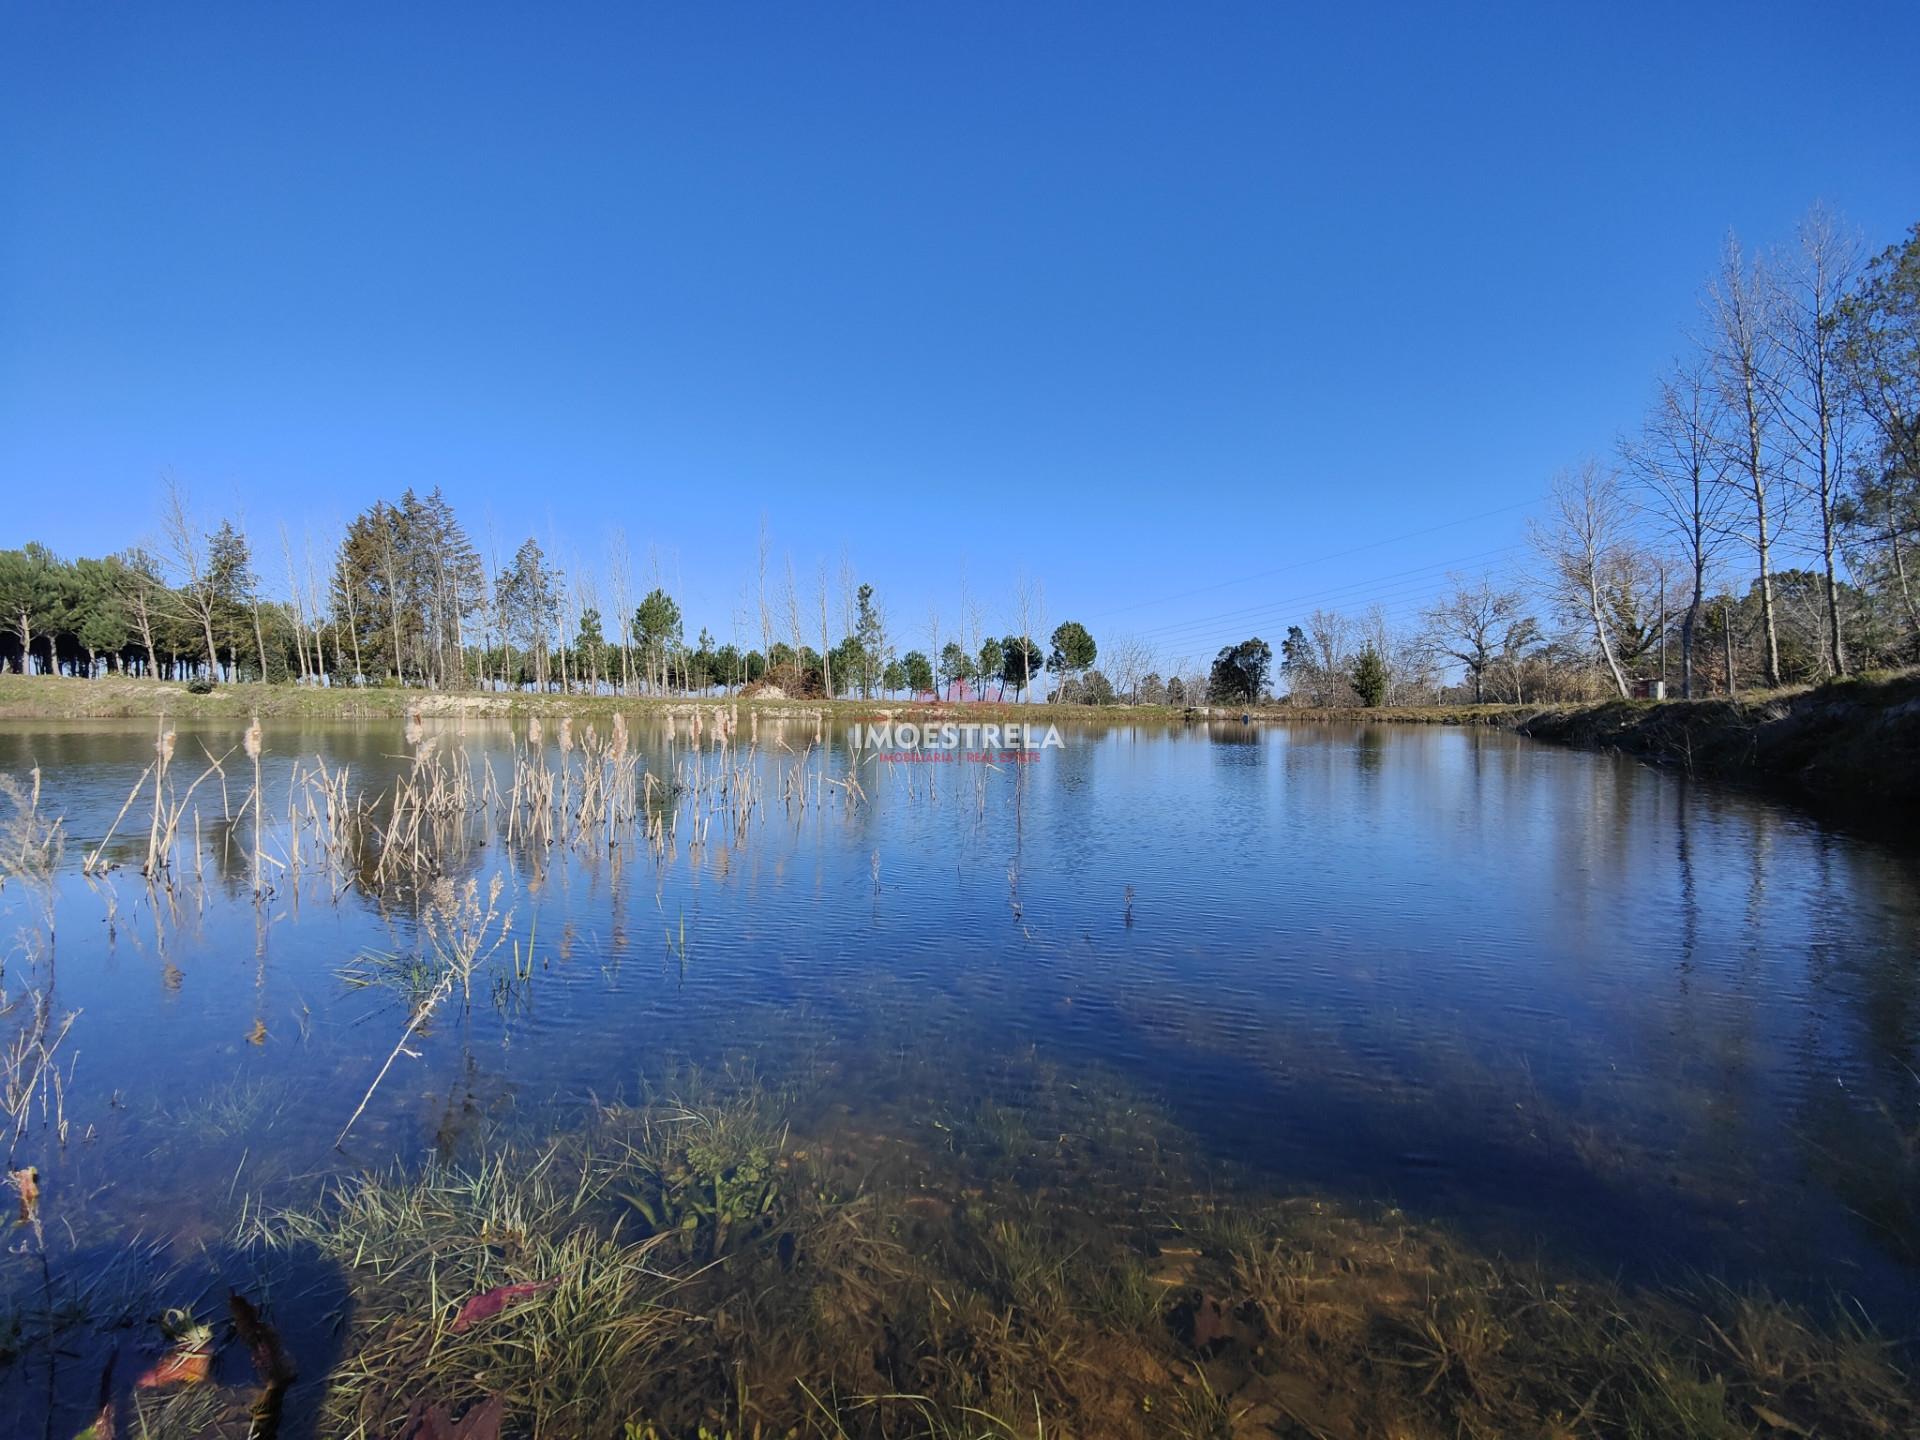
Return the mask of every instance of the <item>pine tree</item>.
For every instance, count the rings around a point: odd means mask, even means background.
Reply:
[[[1389,680],[1387,668],[1377,649],[1369,642],[1354,660],[1350,679],[1364,706],[1371,708],[1380,706],[1385,698]]]

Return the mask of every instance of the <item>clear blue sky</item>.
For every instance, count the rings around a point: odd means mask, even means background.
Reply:
[[[752,571],[760,515],[805,577],[845,552],[916,639],[931,605],[955,620],[963,573],[999,627],[1021,568],[1044,581],[1049,621],[1070,615],[1198,655],[1327,602],[1409,604],[1422,564],[1501,565],[1553,468],[1610,446],[1695,317],[1695,296],[1729,225],[1756,245],[1780,241],[1816,197],[1842,210],[1877,249],[1920,217],[1920,5],[1890,4],[1392,6],[1027,4],[287,5],[8,3],[0,48],[0,544],[40,538],[67,554],[115,549],[155,529],[157,478],[175,474],[209,514],[239,506],[269,551],[280,523],[328,527],[405,486],[444,485],[483,543],[555,534],[593,561],[613,520],[677,582],[691,623],[724,632]],[[1493,511],[1492,517],[1328,560],[1339,551]]]

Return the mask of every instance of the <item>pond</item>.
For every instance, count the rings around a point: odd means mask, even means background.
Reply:
[[[343,1177],[459,1166],[671,1102],[680,1116],[747,1103],[771,1140],[726,1182],[842,1156],[839,1195],[887,1185],[942,1223],[996,1195],[1063,1216],[1136,1256],[1154,1284],[1143,1310],[1191,1345],[1202,1377],[1241,1324],[1194,1273],[1165,1273],[1195,1195],[1215,1211],[1299,1203],[1430,1228],[1479,1253],[1654,1290],[1676,1274],[1815,1306],[1839,1294],[1889,1334],[1920,1321],[1920,865],[1911,853],[1839,832],[1770,800],[1612,757],[1541,746],[1488,727],[1089,724],[1022,753],[858,748],[845,719],[708,711],[545,723],[468,720],[267,726],[256,766],[240,728],[178,731],[156,819],[154,722],[0,723],[0,763],[65,837],[49,874],[16,867],[3,888],[12,1169],[35,1167],[39,1200],[7,1258],[6,1433],[73,1435],[98,1409],[103,1354],[122,1355],[117,1390],[164,1344],[143,1304],[224,1312],[226,1287],[259,1282],[261,1217],[327,1206]],[[276,1301],[313,1416],[370,1300],[336,1275],[333,1303]],[[733,1216],[686,1215],[688,1275],[758,1232],[792,1268],[791,1179]],[[630,1233],[674,1229],[657,1212],[698,1161],[679,1157],[635,1207]],[[81,1316],[127,1255],[140,1256],[142,1300]],[[694,1434],[693,1409],[629,1418],[630,1433]],[[223,1382],[239,1394],[247,1363],[222,1353]],[[1128,1404],[1150,1415],[1157,1375]],[[1192,1377],[1164,1381],[1188,1405]]]

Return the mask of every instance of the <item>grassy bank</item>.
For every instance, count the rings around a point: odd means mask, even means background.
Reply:
[[[1152,706],[1095,708],[1014,703],[910,704],[897,700],[742,699],[736,696],[622,697],[548,693],[434,692],[403,688],[325,689],[292,685],[231,684],[218,686],[205,695],[191,694],[183,684],[115,677],[92,680],[0,674],[0,719],[169,718],[180,721],[291,717],[327,720],[400,719],[416,708],[431,717],[469,716],[501,718],[670,711],[683,714],[697,707],[748,706],[762,714],[824,714],[852,719],[906,710],[925,715],[965,715],[968,719],[1034,722],[1077,720],[1179,720],[1185,712],[1180,707]]]

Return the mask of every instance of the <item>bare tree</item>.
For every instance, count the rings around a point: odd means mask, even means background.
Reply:
[[[1031,661],[1035,631],[1044,626],[1044,601],[1036,583],[1022,573],[1016,582],[1015,603],[1015,617],[1020,641],[1021,677],[1019,688],[1020,698],[1028,698],[1033,677]]]
[[[817,607],[821,645],[820,653],[824,696],[828,699],[834,698],[832,672],[832,643],[830,637],[830,590],[827,563],[823,558],[817,566]]]
[[[303,542],[307,607],[313,619],[313,674],[320,683],[329,683],[322,633],[323,623],[328,614],[320,577],[320,570],[316,563],[311,527],[303,526]],[[338,624],[333,627],[336,658],[335,672],[341,669]]]
[[[1453,590],[1424,611],[1427,646],[1431,652],[1461,662],[1472,684],[1475,703],[1484,703],[1486,674],[1498,659],[1524,645],[1537,626],[1526,612],[1525,597],[1517,590],[1496,590],[1491,577],[1484,576],[1475,584],[1456,576],[1449,577]]]
[[[1775,289],[1763,265],[1746,261],[1736,238],[1728,235],[1720,271],[1708,289],[1707,308],[1711,331],[1709,349],[1714,376],[1729,416],[1725,444],[1728,463],[1720,472],[1751,509],[1761,603],[1765,676],[1769,687],[1782,683],[1772,575],[1772,551],[1780,518],[1770,506],[1774,461],[1770,452],[1772,413],[1770,387],[1779,359],[1780,342]]]
[[[630,692],[632,680],[632,634],[633,602],[629,548],[624,527],[615,525],[609,535],[609,555],[610,583],[615,614],[613,618],[619,632],[621,651],[621,677],[619,691],[623,696]]]
[[[797,674],[803,670],[802,656],[806,647],[801,616],[800,600],[791,551],[786,555],[786,570],[784,600],[793,652],[794,665]]]
[[[1309,657],[1304,673],[1294,676],[1295,682],[1304,681],[1310,703],[1316,706],[1331,706],[1352,702],[1353,692],[1348,676],[1354,646],[1355,628],[1351,618],[1323,607],[1309,615],[1306,629]]]
[[[1704,368],[1679,366],[1661,381],[1659,393],[1638,437],[1621,444],[1622,457],[1641,498],[1641,506],[1678,545],[1685,556],[1690,574],[1689,602],[1681,623],[1682,694],[1690,699],[1694,692],[1694,646],[1704,612],[1706,583],[1712,562],[1728,541],[1737,496],[1722,480],[1726,453],[1722,431],[1725,416],[1719,391]]]
[[[121,596],[133,629],[140,639],[147,656],[147,675],[150,680],[158,676],[155,628],[165,603],[165,587],[158,562],[143,543],[123,553],[118,574],[122,588]]]
[[[1795,254],[1773,274],[1780,339],[1780,364],[1774,391],[1775,408],[1789,437],[1787,451],[1803,491],[1815,499],[1818,512],[1823,563],[1824,659],[1833,674],[1845,674],[1846,660],[1840,618],[1835,562],[1837,491],[1846,468],[1847,391],[1841,380],[1839,311],[1861,268],[1861,247],[1857,238],[1825,206],[1817,205],[1799,222]]]
[[[210,580],[205,540],[192,519],[186,492],[171,476],[165,480],[162,524],[169,555],[180,583],[169,593],[183,608],[183,618],[200,628],[206,649],[209,678],[218,677],[217,645],[214,626],[219,607],[217,594]]]
[[[767,515],[763,512],[760,518],[758,533],[758,580],[757,595],[762,654],[770,659],[773,640],[773,619],[767,597],[766,582],[767,564],[770,541]]]
[[[264,636],[264,613],[265,599],[258,575],[253,575],[243,598],[250,612],[256,643],[260,682],[265,684],[269,680],[266,648]],[[243,528],[240,533],[245,550],[250,555],[252,551],[251,538]]]
[[[306,643],[307,616],[288,526],[283,522],[279,527],[283,562],[287,578],[289,611],[294,630],[297,660],[302,681],[308,680],[309,670]]]
[[[1125,695],[1128,704],[1138,704],[1138,692],[1142,681],[1157,663],[1154,651],[1136,636],[1127,634],[1109,638],[1102,646],[1103,667],[1117,691]]]
[[[1548,582],[1554,599],[1566,613],[1591,626],[1596,645],[1621,698],[1629,696],[1629,685],[1615,645],[1610,589],[1625,550],[1630,510],[1615,476],[1591,460],[1571,471],[1563,472],[1553,480],[1548,520],[1531,524],[1533,543],[1549,567]]]

